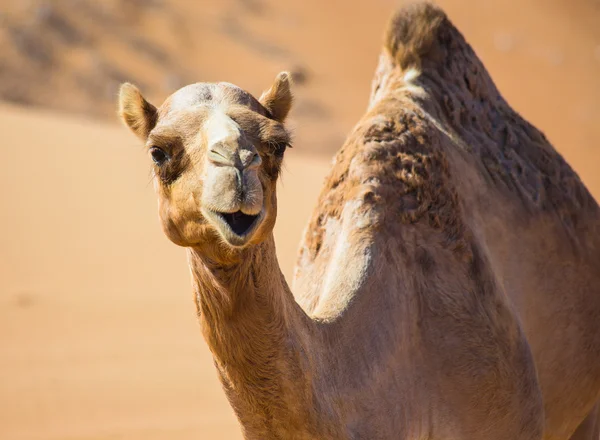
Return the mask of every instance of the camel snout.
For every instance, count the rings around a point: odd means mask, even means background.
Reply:
[[[262,159],[256,150],[253,146],[242,148],[237,148],[233,149],[224,144],[216,144],[211,147],[208,154],[208,159],[213,165],[220,166],[229,166],[241,171],[248,169],[257,169],[262,163]]]
[[[210,160],[202,196],[202,205],[206,206],[215,211],[229,213],[241,211],[245,214],[252,215],[258,214],[263,209],[263,191],[258,174],[257,166],[253,166],[254,158],[238,158],[242,165],[235,166],[222,160],[217,164]]]

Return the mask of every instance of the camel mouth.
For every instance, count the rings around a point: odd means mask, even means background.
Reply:
[[[219,230],[228,243],[234,246],[242,246],[248,242],[252,234],[257,228],[264,215],[264,210],[258,214],[254,215],[244,213],[240,210],[230,213],[208,210],[204,210],[204,214]]]
[[[236,235],[240,236],[244,236],[252,227],[256,221],[259,217],[259,215],[250,215],[246,214],[241,211],[239,211],[232,213],[216,213],[221,216],[225,222]]]

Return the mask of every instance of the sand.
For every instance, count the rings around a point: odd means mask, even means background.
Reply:
[[[69,51],[63,46],[46,82],[31,83],[32,96],[40,95],[39,100],[1,96],[30,107],[0,106],[3,166],[0,175],[0,198],[3,204],[0,235],[0,439],[14,440],[205,439],[241,439],[237,422],[218,384],[212,361],[197,324],[184,250],[170,243],[160,231],[147,158],[136,138],[113,122],[114,87],[102,98],[73,87],[73,71],[88,75],[87,52],[80,46]],[[281,266],[289,280],[300,235],[314,203],[332,154],[364,110],[379,49],[381,30],[395,3],[390,1],[372,1],[353,4],[308,0],[304,2],[215,1],[199,2],[163,2],[177,12],[192,48],[177,47],[177,34],[171,35],[155,10],[135,25],[150,43],[163,38],[160,48],[173,51],[186,79],[230,80],[258,94],[278,71],[293,65],[307,80],[297,86],[298,102],[292,121],[296,136],[295,147],[288,151],[279,197],[280,204],[276,237]],[[450,0],[440,1],[481,56],[509,102],[546,133],[582,177],[597,198],[600,194],[600,176],[596,171],[600,153],[600,33],[597,2],[579,0],[572,2],[527,0],[472,2]],[[146,85],[151,96],[160,100],[175,81],[163,81],[170,73],[151,60],[135,59],[113,34],[99,40],[103,57]],[[6,56],[0,64],[0,79],[12,78],[13,92],[45,72],[25,63],[22,72],[15,69],[18,49],[6,50],[7,34],[0,32],[0,47]],[[18,22],[20,2],[11,2],[1,23]],[[90,39],[103,37],[82,19],[81,29],[90,29]],[[227,18],[242,20],[243,26],[227,25]],[[68,3],[56,1],[56,12]],[[91,77],[102,86],[105,77]],[[198,58],[189,58],[190,51],[198,51]],[[128,26],[129,15],[117,30]]]

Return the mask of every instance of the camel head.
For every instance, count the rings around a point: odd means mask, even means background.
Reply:
[[[241,248],[262,242],[273,231],[276,215],[276,184],[285,150],[290,142],[290,136],[283,123],[290,109],[292,98],[288,73],[281,72],[271,87],[257,101],[252,95],[229,83],[199,83],[183,87],[172,95],[158,108],[149,103],[135,86],[127,83],[120,86],[119,113],[125,124],[144,142],[153,167],[155,188],[159,198],[159,212],[163,229],[169,239],[179,245],[206,249]]]

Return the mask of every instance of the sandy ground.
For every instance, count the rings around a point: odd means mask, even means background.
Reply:
[[[198,80],[228,80],[259,94],[279,70],[291,68],[296,74],[298,101],[291,121],[296,133],[295,149],[288,150],[282,184],[276,238],[282,268],[289,279],[300,234],[314,203],[331,154],[364,110],[384,24],[397,3],[385,0],[362,2],[207,0],[201,2],[137,0],[124,10],[123,1],[58,0],[49,2],[3,1],[0,8],[0,97],[29,107],[0,106],[3,166],[0,175],[0,343],[0,440],[239,439],[239,428],[221,390],[197,324],[184,250],[169,243],[159,228],[147,159],[136,139],[113,121],[117,82],[134,79],[157,102],[178,84]],[[600,194],[600,40],[600,2],[589,0],[524,0],[488,1],[444,0],[440,2],[483,59],[509,103],[544,131],[587,183],[596,198]],[[106,122],[89,120],[89,116],[104,118]]]

